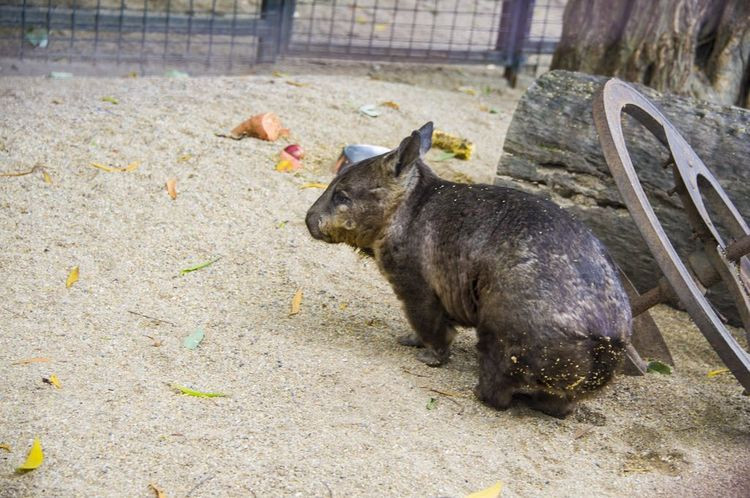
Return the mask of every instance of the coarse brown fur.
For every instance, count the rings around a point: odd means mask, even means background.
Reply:
[[[462,185],[439,179],[419,156],[430,148],[431,122],[405,139],[396,150],[352,165],[339,174],[307,213],[306,222],[312,237],[331,243],[347,243],[372,256],[402,302],[415,334],[398,339],[402,344],[423,347],[418,359],[435,367],[448,360],[455,325],[477,328],[480,369],[476,394],[483,402],[500,409],[508,408],[513,397],[523,397],[533,407],[551,415],[565,417],[579,397],[606,384],[614,374],[632,330],[630,306],[614,266],[601,242],[583,225],[553,203],[521,191],[489,185]]]

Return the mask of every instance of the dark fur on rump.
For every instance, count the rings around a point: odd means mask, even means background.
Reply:
[[[533,407],[555,416],[566,416],[576,398],[609,382],[620,360],[631,331],[630,305],[614,266],[601,242],[583,225],[553,203],[521,191],[489,185],[466,185],[443,181],[419,157],[429,148],[433,124],[428,123],[391,152],[355,164],[340,173],[308,211],[306,222],[312,237],[331,243],[348,243],[372,256],[402,302],[416,335],[400,338],[402,344],[425,347],[418,359],[436,367],[447,360],[456,325],[476,327],[481,370],[475,394],[489,405],[502,409],[508,407],[514,395],[522,395]]]

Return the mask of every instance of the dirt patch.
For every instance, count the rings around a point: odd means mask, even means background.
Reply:
[[[292,73],[288,77],[307,86],[294,86],[269,74],[238,78],[142,79],[0,78],[0,171],[24,171],[41,164],[53,181],[47,184],[41,174],[0,178],[0,271],[6,283],[0,290],[0,439],[12,452],[0,450],[0,496],[104,495],[152,496],[151,482],[171,496],[461,496],[503,480],[505,496],[748,495],[750,400],[730,375],[705,376],[721,364],[686,315],[660,306],[654,313],[678,362],[674,374],[620,378],[563,422],[517,406],[501,413],[479,404],[471,393],[477,377],[473,333],[461,332],[450,364],[433,370],[413,359],[413,350],[397,345],[395,338],[409,328],[395,298],[373,263],[348,249],[315,242],[306,234],[304,214],[321,190],[299,188],[306,182],[329,182],[329,169],[343,144],[357,142],[395,146],[402,137],[428,120],[477,144],[473,160],[434,162],[441,175],[463,174],[475,181],[491,181],[518,93],[468,95],[459,91],[374,80],[366,75]],[[217,138],[251,114],[274,110],[308,153],[303,171],[290,175],[273,170],[282,143]],[[46,457],[43,467],[23,476],[14,474],[34,436],[40,436]],[[356,112],[362,104],[396,101],[401,106],[372,119]],[[203,400],[176,393],[172,384],[229,396]],[[200,327],[206,336],[195,350],[186,349],[182,341]],[[140,167],[129,172],[108,172],[91,166],[92,162],[123,168],[137,160]],[[299,314],[288,316],[296,289],[304,291]],[[163,186],[170,177],[177,177],[177,199],[171,199]],[[68,289],[64,283],[72,266],[80,267],[79,280]],[[219,258],[213,265],[184,275],[179,270]],[[61,380],[61,390],[42,381],[53,373]],[[16,364],[19,359],[46,357],[48,362]]]

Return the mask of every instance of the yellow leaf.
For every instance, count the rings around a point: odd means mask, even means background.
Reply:
[[[327,188],[328,184],[323,183],[319,182],[309,182],[302,184],[299,189],[318,188],[323,189]]]
[[[292,80],[288,80],[285,82],[289,85],[297,87],[309,87],[310,85],[311,84],[305,83],[304,83]]]
[[[712,378],[722,374],[730,372],[731,371],[727,368],[717,368],[719,369],[715,369],[708,371],[707,376],[708,378]]]
[[[109,172],[130,172],[135,170],[139,168],[140,162],[136,161],[131,163],[125,167],[121,168],[116,167],[108,166],[98,163],[93,163],[95,162],[90,163],[91,166],[104,171]]]
[[[45,171],[43,171],[43,178],[45,183],[49,185],[51,185],[53,182],[51,176]]]
[[[163,490],[156,485],[150,482],[149,487],[150,488],[155,492],[156,498],[166,498],[166,496]]]
[[[114,172],[119,171],[117,170],[119,169],[108,166],[97,163],[93,163],[89,164],[93,167],[109,172]]]
[[[61,384],[58,378],[55,374],[53,374],[49,376],[49,382],[53,385],[58,389],[62,388],[61,387]]]
[[[458,91],[464,93],[468,95],[475,96],[477,95],[477,91],[475,88],[468,86],[461,86],[457,88]]]
[[[177,178],[172,177],[174,178],[169,178],[166,183],[166,189],[170,197],[174,200],[176,199],[177,195],[176,186]]]
[[[362,15],[357,15],[355,19],[355,22],[359,24],[366,24],[368,21],[367,17],[366,17]]]
[[[298,288],[294,295],[291,303],[291,307],[289,315],[290,316],[298,314],[300,310],[302,298],[303,297],[302,288]]]
[[[13,363],[16,365],[22,365],[35,363],[50,362],[51,360],[47,358],[41,357],[37,357],[33,358],[19,360]]]
[[[179,391],[183,394],[196,397],[210,398],[219,397],[225,397],[228,395],[221,393],[214,393],[197,391],[189,388],[174,384],[170,387]]]
[[[192,157],[192,155],[190,154],[183,154],[177,158],[177,162],[180,163],[186,162],[190,160]]]
[[[385,31],[388,27],[388,25],[384,23],[378,23],[374,25],[374,31],[376,32],[380,32]]]
[[[10,445],[6,444],[0,444],[0,449],[2,449],[8,452],[12,452]]]
[[[400,108],[399,104],[393,101],[387,101],[383,102],[379,105],[391,108],[395,110],[399,110]]]
[[[24,472],[32,470],[38,468],[42,464],[44,457],[41,445],[39,438],[35,438],[33,442],[30,450],[27,457],[26,461],[21,466],[16,469],[17,472]]]
[[[79,277],[79,268],[80,267],[76,266],[69,271],[69,274],[66,280],[66,288],[70,288],[74,283],[78,281]]]
[[[500,496],[503,484],[498,481],[492,486],[486,489],[476,492],[470,494],[465,497],[467,498],[497,498]]]
[[[344,310],[348,307],[348,303],[346,302],[343,302],[339,303],[339,309],[343,311]]]

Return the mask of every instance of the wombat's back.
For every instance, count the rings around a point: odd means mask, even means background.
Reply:
[[[485,185],[465,185],[436,181],[425,193],[420,210],[411,223],[413,238],[417,242],[423,274],[439,296],[449,314],[459,324],[478,327],[481,345],[483,331],[490,334],[512,362],[548,372],[547,380],[556,387],[567,387],[581,378],[580,387],[594,387],[608,380],[619,359],[631,330],[631,313],[628,299],[620,283],[615,266],[601,243],[588,228],[552,202],[514,189]]]

